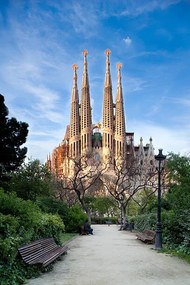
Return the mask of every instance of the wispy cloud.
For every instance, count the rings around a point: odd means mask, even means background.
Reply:
[[[145,79],[138,77],[134,77],[130,76],[132,77],[126,76],[124,74],[123,79],[123,85],[126,86],[126,90],[125,90],[127,94],[142,90],[147,86],[147,83]]]
[[[142,137],[143,135],[143,139],[144,145],[149,142],[149,138],[152,137],[153,139],[153,143],[156,153],[159,148],[163,148],[164,146],[164,151],[165,153],[170,152],[172,152],[184,154],[188,152],[189,152],[190,134],[190,127],[185,127],[185,125],[183,129],[178,129],[174,128],[174,129],[169,128],[157,124],[153,124],[148,121],[131,121],[130,123],[132,126],[134,132],[135,130],[135,143],[138,144],[141,136]]]
[[[130,46],[132,43],[132,39],[128,36],[122,40],[125,42],[126,46]]]
[[[126,4],[126,9],[123,10],[120,14],[120,16],[135,16],[135,17],[143,14],[151,12],[155,10],[159,9],[163,10],[168,8],[169,6],[174,5],[182,1],[180,0],[157,0],[149,1],[147,2],[146,0],[140,1],[142,0],[140,0],[133,2],[133,1]]]
[[[138,122],[130,122],[130,116],[128,119],[132,129],[136,132],[136,137],[144,136],[147,141],[151,135],[155,144],[159,144],[165,148],[165,144],[173,149],[185,149],[189,140],[189,112],[190,100],[188,70],[190,56],[188,34],[179,32],[175,38],[176,31],[188,31],[187,19],[176,22],[176,26],[172,28],[168,16],[174,17],[175,12],[179,19],[176,3],[180,5],[180,0],[158,0],[148,1],[144,0],[130,1],[77,1],[73,0],[67,1],[50,0],[44,1],[28,1],[24,6],[22,0],[8,2],[6,6],[6,12],[2,18],[0,15],[0,36],[1,40],[0,51],[1,64],[0,77],[1,93],[5,94],[5,99],[11,115],[20,120],[28,122],[30,127],[27,143],[30,155],[43,159],[63,138],[66,126],[70,119],[70,101],[73,75],[72,64],[76,62],[79,66],[78,75],[78,87],[80,95],[83,59],[81,53],[84,48],[89,49],[89,71],[91,99],[95,121],[101,120],[105,66],[105,58],[104,51],[108,46],[111,50],[111,67],[114,98],[117,84],[117,72],[114,64],[119,61],[123,63],[122,74],[123,94],[128,109]],[[155,122],[163,122],[163,111],[165,118],[164,127]],[[172,16],[170,10],[162,12],[173,4]],[[150,15],[151,12],[159,10],[159,19],[156,13]],[[156,22],[156,29],[151,28]],[[150,119],[152,123],[144,121]],[[161,100],[164,95],[165,100]]]

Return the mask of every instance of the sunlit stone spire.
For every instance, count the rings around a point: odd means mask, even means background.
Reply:
[[[102,127],[103,145],[103,158],[105,163],[109,158],[109,157],[113,155],[113,150],[114,120],[113,102],[112,91],[111,75],[110,70],[110,61],[109,59],[111,51],[108,48],[105,52],[106,56],[106,70],[105,77],[104,90],[103,111]]]
[[[72,65],[74,73],[73,78],[72,96],[71,105],[70,124],[70,138],[69,142],[70,146],[70,156],[73,157],[78,157],[80,153],[80,123],[79,104],[79,100],[77,82],[77,72],[78,66],[75,64]]]
[[[124,106],[122,90],[121,77],[121,70],[122,64],[118,63],[120,64],[117,64],[118,75],[117,78],[117,90],[116,97],[115,116],[115,157],[116,161],[119,160],[124,159],[125,149],[125,144],[126,146],[125,140],[126,134],[125,125],[125,121]]]
[[[92,147],[92,132],[91,128],[92,122],[91,108],[90,99],[90,92],[88,76],[87,63],[87,58],[88,52],[89,51],[85,50],[83,51],[84,61],[83,72],[82,81],[81,100],[81,150],[83,154],[91,151]]]

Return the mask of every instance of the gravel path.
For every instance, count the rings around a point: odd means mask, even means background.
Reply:
[[[124,231],[118,231],[118,226],[114,225],[109,226],[101,225],[97,225],[92,227],[94,228],[94,235],[86,236],[79,236],[70,242],[68,254],[63,257],[61,261],[57,262],[54,266],[53,271],[43,274],[38,278],[29,280],[26,285],[190,285],[190,265],[175,257],[165,254],[161,254],[154,250],[152,245],[147,245],[136,239],[135,234]]]

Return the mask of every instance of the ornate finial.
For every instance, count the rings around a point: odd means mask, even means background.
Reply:
[[[83,51],[83,55],[86,56],[88,55],[88,50],[86,49],[84,50]]]
[[[107,56],[111,54],[111,53],[110,49],[106,49],[105,52],[105,53]]]
[[[121,70],[122,65],[123,64],[119,63],[117,64],[116,65],[117,69],[120,70]]]
[[[97,124],[97,128],[100,129],[101,129],[101,123],[99,121]]]
[[[143,142],[143,138],[141,136],[140,140],[141,144]]]
[[[78,68],[78,65],[77,64],[73,64],[72,67],[75,72]]]
[[[150,137],[150,142],[152,142],[152,137]]]

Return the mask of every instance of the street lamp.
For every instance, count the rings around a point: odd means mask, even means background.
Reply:
[[[166,156],[162,154],[162,149],[159,149],[159,151],[158,155],[155,155],[155,159],[158,161],[158,165],[157,169],[158,173],[158,197],[157,214],[157,225],[156,232],[155,245],[155,249],[161,249],[162,247],[162,233],[161,216],[161,174],[164,168],[163,167],[162,163],[166,158]]]

